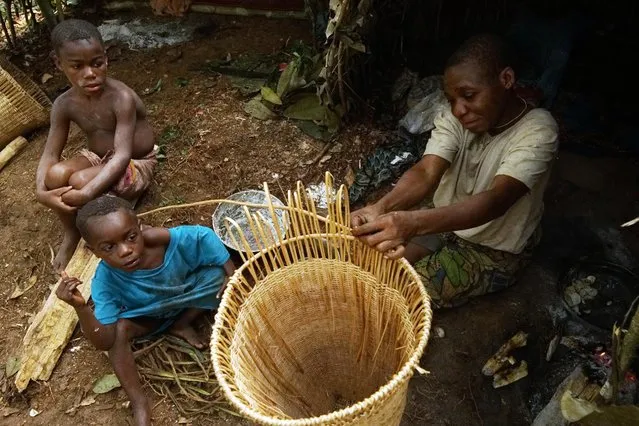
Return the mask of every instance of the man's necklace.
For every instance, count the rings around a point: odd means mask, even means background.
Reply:
[[[498,126],[495,126],[494,129],[501,129],[507,127],[518,120],[519,119],[524,115],[527,110],[528,106],[527,102],[520,96],[517,97],[523,102],[524,106],[524,107],[520,114],[519,114],[515,117],[506,123]]]

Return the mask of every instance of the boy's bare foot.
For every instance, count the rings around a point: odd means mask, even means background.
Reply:
[[[75,250],[80,239],[79,233],[75,232],[73,233],[65,232],[61,245],[52,263],[53,267],[56,272],[61,273],[65,269],[71,258]]]
[[[151,426],[151,410],[147,399],[143,397],[143,400],[137,403],[132,403],[132,409],[136,426]]]
[[[168,330],[169,334],[173,335],[180,338],[184,340],[190,344],[194,347],[198,349],[204,349],[206,346],[206,344],[197,333],[194,328],[190,325],[182,326],[184,325],[175,325]]]

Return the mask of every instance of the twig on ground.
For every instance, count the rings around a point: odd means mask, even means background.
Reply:
[[[332,143],[328,142],[326,142],[323,148],[318,155],[317,155],[311,160],[311,164],[314,164],[318,162],[328,151]]]

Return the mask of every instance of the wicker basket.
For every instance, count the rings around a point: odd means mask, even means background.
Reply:
[[[399,425],[405,407],[408,382],[418,364],[428,339],[432,314],[430,302],[418,275],[405,260],[392,261],[352,237],[349,226],[350,215],[344,186],[329,200],[328,219],[317,216],[314,203],[299,183],[297,191],[289,193],[287,207],[289,227],[286,237],[247,259],[231,279],[223,297],[214,325],[211,348],[216,376],[226,396],[242,414],[252,420],[265,425]],[[253,234],[260,235],[262,227],[260,218],[252,216]],[[333,188],[331,176],[327,175],[327,188]],[[270,205],[271,215],[278,208]]]
[[[8,61],[0,57],[0,149],[15,138],[39,127],[45,125],[49,122],[49,111],[51,103],[47,96],[42,92],[36,84]]]

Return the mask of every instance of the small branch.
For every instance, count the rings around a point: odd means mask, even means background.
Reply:
[[[327,153],[329,149],[332,144],[328,142],[326,142],[322,150],[311,160],[311,164],[315,164],[316,163]]]
[[[337,57],[338,77],[338,86],[340,101],[345,112],[349,111],[348,110],[348,106],[345,95],[344,89],[343,64],[344,50],[344,46],[342,42],[339,42],[338,50],[337,54],[338,58]]]

